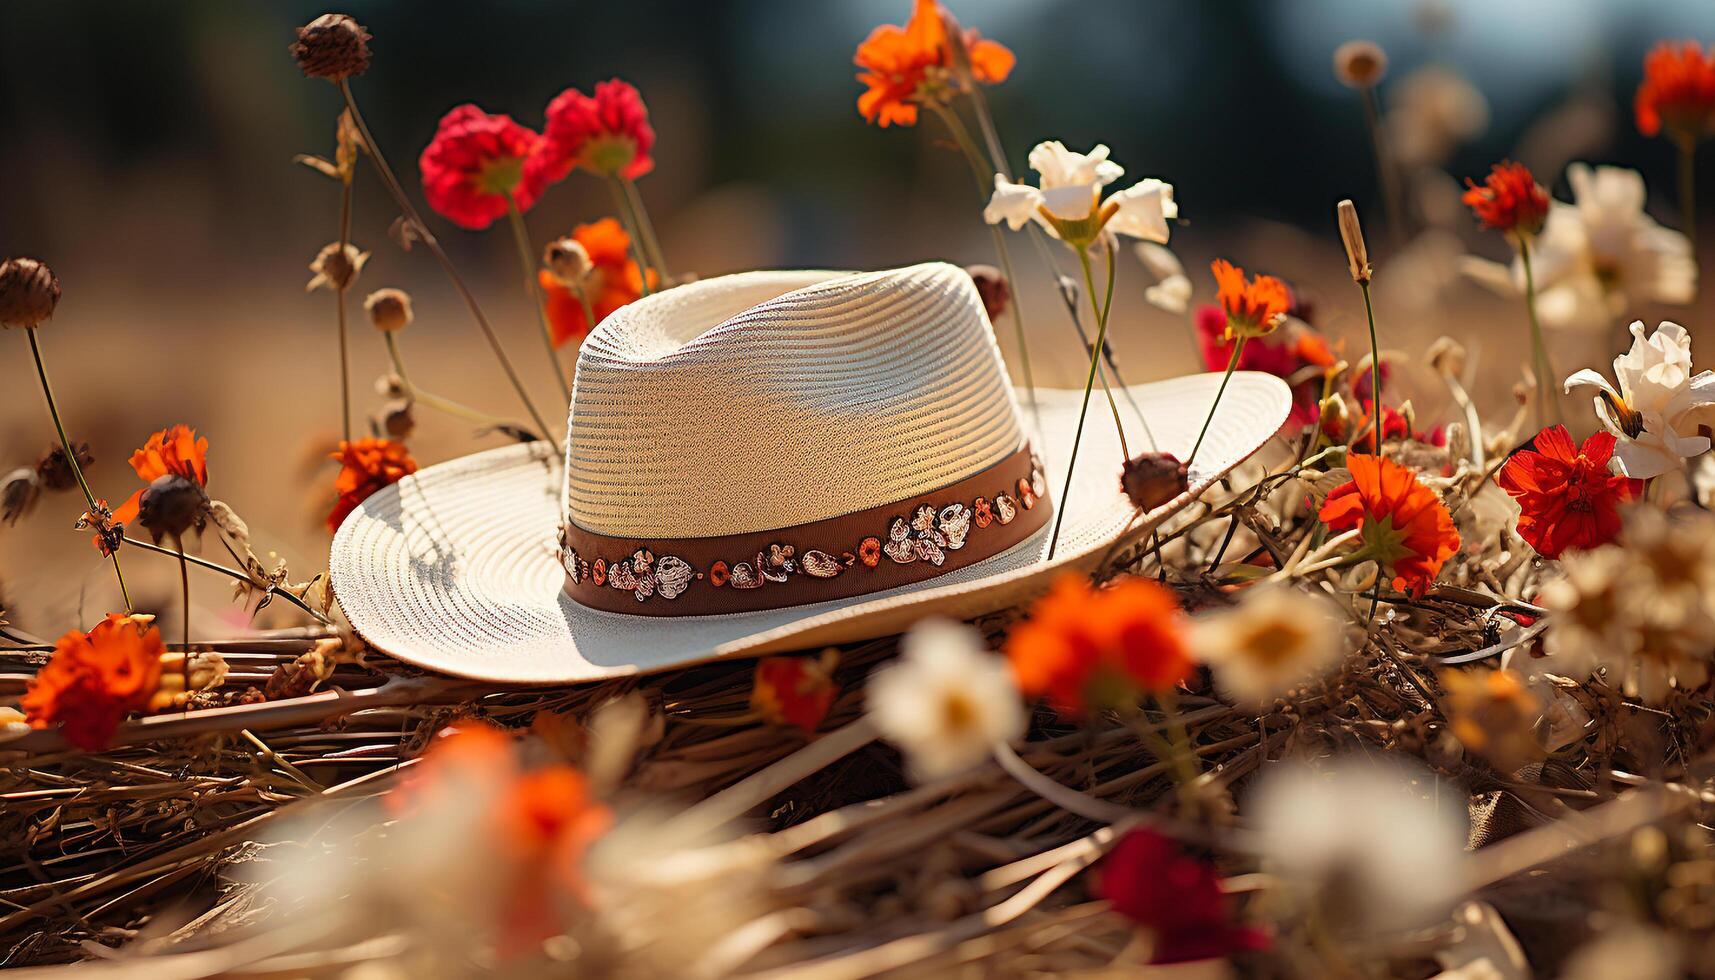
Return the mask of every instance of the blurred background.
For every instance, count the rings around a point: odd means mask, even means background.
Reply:
[[[1144,4],[1123,0],[947,0],[954,15],[1017,52],[1018,69],[988,95],[1014,168],[1037,140],[1059,138],[1077,150],[1104,141],[1133,177],[1158,176],[1174,184],[1183,219],[1172,240],[1203,302],[1213,297],[1206,263],[1216,255],[1287,279],[1316,306],[1317,326],[1362,347],[1361,305],[1334,235],[1333,203],[1356,198],[1370,231],[1383,345],[1419,353],[1437,334],[1453,334],[1472,347],[1477,399],[1508,415],[1526,333],[1522,305],[1472,284],[1453,267],[1458,252],[1504,259],[1507,246],[1457,207],[1458,181],[1509,155],[1525,161],[1564,200],[1566,162],[1620,163],[1644,173],[1654,216],[1677,226],[1673,146],[1637,135],[1630,108],[1644,53],[1658,38],[1715,38],[1715,5],[1703,0],[1317,0]],[[73,438],[93,444],[95,492],[118,504],[138,485],[124,460],[154,429],[185,421],[211,440],[209,493],[230,503],[301,578],[324,566],[339,404],[333,311],[327,292],[305,293],[310,258],[337,234],[338,185],[292,161],[299,152],[332,156],[336,89],[300,75],[285,50],[295,28],[326,9],[304,2],[132,4],[63,0],[0,10],[0,248],[51,263],[66,292],[42,340]],[[414,195],[418,156],[445,110],[468,100],[537,128],[553,95],[617,75],[641,88],[658,134],[655,172],[639,181],[671,267],[705,276],[760,267],[879,268],[939,257],[961,264],[995,261],[967,168],[929,116],[916,128],[873,128],[857,114],[852,50],[877,24],[905,22],[910,0],[573,3],[356,0],[343,7],[372,31],[373,67],[353,85],[378,140]],[[397,212],[366,164],[359,165],[354,242],[374,253],[352,297],[355,415],[373,411],[385,351],[356,308],[364,292],[396,284],[416,297],[418,320],[402,339],[417,382],[502,414],[519,413],[464,310],[427,253],[399,251],[386,232]],[[112,607],[110,574],[71,524],[84,505],[75,493],[51,495],[19,526],[0,528],[0,568],[8,619],[35,633],[53,636]],[[466,233],[430,216],[544,406],[559,401],[538,361],[536,329],[505,227]],[[1353,37],[1378,41],[1392,62],[1379,91],[1384,117],[1407,113],[1393,150],[1411,161],[1412,236],[1385,227],[1374,156],[1357,94],[1333,77],[1333,50]],[[1111,341],[1132,382],[1201,370],[1184,320],[1143,301],[1150,274],[1123,252]],[[1035,251],[1013,239],[1038,381],[1067,386],[1082,382],[1083,360]],[[5,336],[0,467],[30,465],[54,441],[23,336]],[[526,218],[537,243],[612,211],[606,187],[576,174],[550,190]],[[1562,367],[1599,366],[1620,347],[1626,319],[1679,318],[1705,337],[1707,290],[1696,308],[1634,308],[1605,331],[1554,340]],[[501,442],[422,409],[412,451],[425,465]],[[173,624],[178,571],[171,559],[131,552],[126,565],[143,598]],[[242,623],[220,578],[197,578],[199,631]],[[1433,423],[1439,393],[1414,391],[1409,370],[1399,390]],[[1706,153],[1699,182],[1715,181],[1715,161]]]

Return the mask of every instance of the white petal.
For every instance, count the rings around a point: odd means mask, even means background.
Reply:
[[[1003,221],[1015,232],[1035,218],[1043,202],[1042,194],[1038,189],[1030,185],[1014,183],[997,173],[995,177],[995,190],[983,213],[986,223],[998,224]]]
[[[1098,188],[1093,184],[1073,184],[1054,187],[1045,187],[1040,194],[1041,203],[1056,217],[1067,221],[1077,221],[1089,218],[1096,208]]]
[[[1105,227],[1116,233],[1155,242],[1165,243],[1169,236],[1168,220],[1177,216],[1177,210],[1172,198],[1172,186],[1155,179],[1147,179],[1108,197],[1108,203],[1117,204],[1118,209]]]
[[[1591,369],[1586,368],[1578,371],[1566,378],[1563,384],[1563,392],[1569,392],[1575,387],[1583,385],[1593,385],[1611,394],[1618,394],[1612,385],[1599,373]]]
[[[1457,258],[1457,267],[1460,272],[1478,284],[1504,297],[1517,297],[1523,293],[1522,279],[1515,277],[1513,269],[1504,264],[1474,256],[1464,255]]]
[[[1621,474],[1634,479],[1649,479],[1680,467],[1682,459],[1657,446],[1621,438],[1616,445],[1615,454]]]
[[[1135,245],[1135,253],[1140,261],[1158,281],[1166,280],[1175,276],[1184,276],[1185,271],[1181,262],[1172,250],[1158,243],[1142,241]]]
[[[1156,307],[1175,314],[1183,314],[1187,312],[1193,292],[1193,285],[1188,277],[1181,274],[1167,277],[1144,291],[1146,300]]]

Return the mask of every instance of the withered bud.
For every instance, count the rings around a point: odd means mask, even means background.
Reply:
[[[77,474],[62,446],[56,446],[40,457],[36,465],[36,472],[47,490],[58,492],[68,491],[78,486]],[[75,445],[77,464],[85,468],[93,464],[94,458],[88,442]]]
[[[140,501],[138,522],[148,530],[156,543],[167,537],[177,539],[193,528],[200,532],[204,526],[207,500],[204,490],[195,482],[175,474],[166,474],[156,479],[143,491]]]
[[[361,251],[353,244],[347,243],[343,250],[336,241],[322,248],[309,267],[315,275],[306,286],[306,291],[312,291],[318,288],[327,288],[343,292],[351,287],[369,257],[369,253]]]
[[[372,36],[348,14],[323,14],[297,30],[296,41],[288,48],[301,71],[308,77],[322,78],[336,83],[364,72],[370,64],[369,42]]]
[[[1466,349],[1459,342],[1448,336],[1443,335],[1435,340],[1428,349],[1427,360],[1433,370],[1443,377],[1457,378],[1464,373],[1466,358]]]
[[[0,478],[0,516],[10,525],[14,525],[33,508],[40,495],[41,486],[36,469],[29,467],[20,467]]]
[[[1362,285],[1370,281],[1372,271],[1363,234],[1355,206],[1350,199],[1340,201],[1337,207],[1337,222],[1348,260],[1350,273],[1355,283]]]
[[[390,399],[399,399],[408,398],[410,394],[402,378],[391,371],[377,377],[373,386],[377,394]]]
[[[1365,40],[1353,40],[1343,44],[1334,52],[1333,65],[1335,74],[1341,83],[1349,87],[1361,89],[1372,87],[1380,82],[1387,72],[1388,58],[1382,48],[1373,42]]]
[[[58,279],[47,265],[33,258],[17,257],[0,262],[0,327],[8,328],[37,326],[51,319],[61,295],[61,289]]]
[[[1148,512],[1174,499],[1188,488],[1188,467],[1171,454],[1155,452],[1141,454],[1127,461],[1122,471],[1121,486],[1126,495],[1141,512]]]
[[[552,275],[568,286],[574,286],[582,282],[593,268],[589,254],[585,246],[574,238],[567,236],[549,242],[544,249],[542,262]]]
[[[404,441],[414,432],[415,422],[412,402],[402,398],[388,401],[375,417],[376,428],[387,437],[399,441]]]
[[[977,264],[965,268],[975,284],[990,322],[999,320],[1009,308],[1011,297],[1010,284],[1001,272],[993,265]]]
[[[410,296],[401,289],[387,287],[369,294],[364,301],[364,309],[374,327],[378,330],[385,332],[401,330],[410,324],[414,317]]]

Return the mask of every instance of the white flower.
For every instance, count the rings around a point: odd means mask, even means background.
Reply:
[[[867,687],[868,717],[884,737],[904,752],[913,777],[924,782],[961,771],[987,760],[995,743],[1011,741],[1023,734],[1027,720],[1022,700],[1005,660],[988,652],[979,633],[970,627],[938,618],[918,623],[901,641],[901,656],[895,663],[878,668],[871,676]]]
[[[1171,185],[1151,178],[1102,198],[1102,189],[1124,174],[1122,166],[1108,159],[1108,147],[1098,144],[1088,154],[1072,151],[1056,140],[1038,144],[1030,153],[1029,164],[1039,175],[1038,186],[1013,182],[997,172],[994,192],[983,216],[990,225],[1004,222],[1015,232],[1034,219],[1053,236],[1087,247],[1103,231],[1164,243],[1169,235],[1168,221],[1178,216]]]
[[[1194,621],[1188,638],[1193,656],[1212,667],[1218,687],[1234,701],[1247,706],[1265,707],[1300,683],[1334,667],[1343,655],[1342,626],[1325,600],[1288,585],[1264,585],[1247,591],[1235,607],[1198,616]]]
[[[1617,388],[1592,369],[1582,369],[1566,379],[1565,390],[1581,385],[1597,386],[1596,413],[1606,429],[1621,438],[1614,452],[1626,477],[1645,479],[1682,467],[1682,461],[1710,450],[1710,439],[1697,433],[1699,423],[1715,421],[1715,373],[1707,371],[1692,375],[1690,337],[1681,325],[1665,321],[1646,339],[1642,321],[1634,321],[1629,330],[1634,338],[1629,352],[1614,359]]]
[[[1377,757],[1347,757],[1333,760],[1319,770],[1282,762],[1266,773],[1251,800],[1251,811],[1267,863],[1302,897],[1319,905],[1324,921],[1356,934],[1415,928],[1443,916],[1463,889],[1466,837],[1462,790],[1438,787],[1435,775],[1421,766]]]
[[[1141,262],[1156,279],[1156,283],[1145,290],[1145,299],[1157,308],[1176,314],[1186,314],[1193,294],[1193,286],[1174,252],[1162,244],[1151,241],[1141,241],[1136,245],[1135,252]]]

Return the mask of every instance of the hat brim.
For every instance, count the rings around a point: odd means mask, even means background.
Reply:
[[[1282,380],[1262,373],[1235,372],[1191,470],[1189,490],[1140,518],[1118,486],[1122,448],[1102,393],[1093,394],[1068,499],[1061,499],[1083,392],[1038,390],[1041,431],[1035,441],[1047,469],[1051,497],[1065,512],[1053,560],[1046,559],[1052,524],[1001,555],[913,585],[841,600],[754,612],[694,617],[637,616],[589,609],[566,597],[554,539],[560,517],[561,463],[539,444],[500,448],[431,466],[368,498],[344,521],[333,541],[329,566],[335,595],[353,628],[373,647],[410,664],[456,676],[517,685],[586,682],[664,670],[711,660],[841,644],[898,633],[928,614],[966,619],[1021,603],[1046,589],[1056,573],[1091,568],[1120,538],[1141,535],[1177,511],[1275,435],[1290,412],[1291,394]],[[1146,384],[1115,393],[1133,454],[1154,447],[1186,459],[1219,388],[1221,375],[1206,374]],[[1133,399],[1152,430],[1147,435],[1128,401]],[[1029,418],[1030,394],[1021,390],[1019,400]]]

